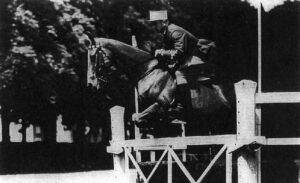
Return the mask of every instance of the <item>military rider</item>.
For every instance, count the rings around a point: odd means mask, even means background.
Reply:
[[[201,76],[201,81],[205,80],[209,80],[213,74],[205,71],[201,69],[190,69],[193,68],[204,68],[206,64],[205,63],[205,57],[210,48],[214,46],[214,43],[203,39],[197,39],[193,34],[181,27],[176,25],[169,22],[167,12],[165,9],[160,11],[150,11],[150,17],[149,21],[153,23],[155,27],[158,32],[163,34],[164,38],[164,47],[155,51],[155,55],[159,60],[163,60],[170,68],[171,72],[175,72],[177,83],[176,98],[177,102],[176,104],[176,108],[171,108],[170,113],[174,116],[188,120],[188,118],[192,108],[190,89],[189,85],[189,81],[195,76]]]

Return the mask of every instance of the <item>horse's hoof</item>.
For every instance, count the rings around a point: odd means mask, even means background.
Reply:
[[[149,126],[146,120],[141,120],[139,121],[134,121],[135,125],[139,128],[145,128]]]

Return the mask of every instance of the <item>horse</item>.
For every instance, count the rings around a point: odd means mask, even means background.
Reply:
[[[116,85],[116,83],[112,82],[112,78],[117,77],[122,78],[120,77],[126,78],[124,83],[128,82],[127,86],[136,86],[138,93],[139,101],[144,107],[142,111],[133,115],[132,120],[137,124],[142,124],[147,121],[152,117],[156,117],[159,111],[163,111],[165,114],[176,102],[176,92],[177,84],[175,74],[171,73],[169,68],[148,52],[139,49],[119,41],[113,39],[101,38],[94,38],[96,45],[92,55],[98,57],[93,61],[89,61],[90,63],[88,68],[90,75],[88,76],[91,85],[100,87]],[[190,114],[194,120],[199,124],[199,118],[201,121],[209,119],[214,120],[211,118],[219,117],[224,118],[224,111],[231,111],[234,103],[232,93],[233,87],[229,87],[231,90],[227,92],[224,90],[224,86],[213,82],[195,82],[190,85],[189,91],[191,95],[191,102],[192,106]],[[127,97],[119,93],[114,96],[119,97],[119,101]],[[223,111],[221,116],[216,115],[219,111]],[[116,87],[114,91],[120,91],[120,88]]]

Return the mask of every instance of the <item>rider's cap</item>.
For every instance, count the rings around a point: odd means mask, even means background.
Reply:
[[[168,19],[167,12],[166,10],[162,10],[158,11],[149,11],[149,21],[153,21],[166,20]]]

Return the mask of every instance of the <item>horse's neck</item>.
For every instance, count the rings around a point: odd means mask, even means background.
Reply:
[[[121,67],[123,71],[127,73],[131,79],[135,80],[139,80],[146,73],[150,70],[156,65],[158,64],[158,61],[149,53],[139,49],[133,47],[129,45],[116,40],[110,39],[101,38],[97,38],[95,42],[99,42],[101,46],[108,49],[112,51],[115,56],[116,54],[119,58],[116,64]]]

